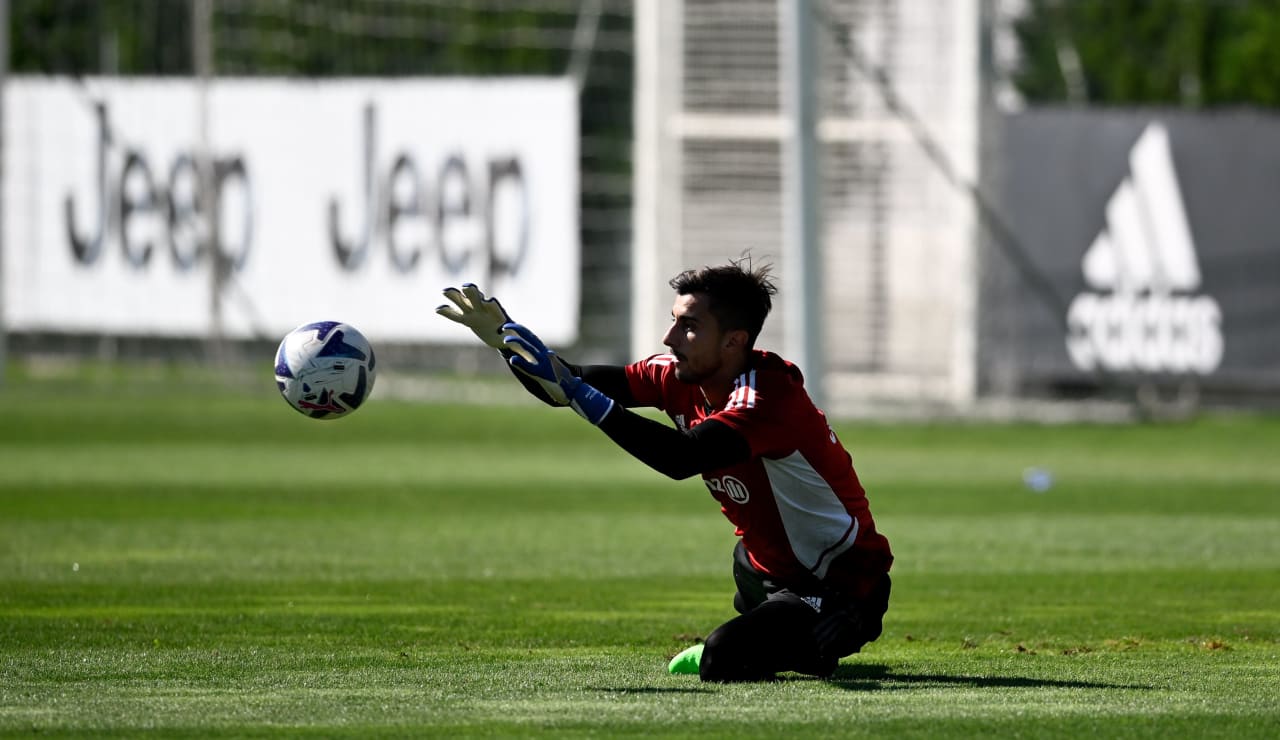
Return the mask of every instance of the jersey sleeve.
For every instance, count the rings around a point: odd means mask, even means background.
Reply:
[[[652,407],[665,410],[667,405],[663,389],[665,385],[665,376],[672,371],[675,360],[674,356],[667,354],[658,354],[625,366],[627,381],[636,406]]]

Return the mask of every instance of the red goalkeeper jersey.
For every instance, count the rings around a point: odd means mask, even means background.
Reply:
[[[877,532],[868,502],[849,455],[805,390],[799,368],[774,354],[754,349],[748,371],[739,376],[728,401],[722,408],[709,408],[700,387],[676,380],[673,355],[655,355],[625,367],[628,383],[637,405],[656,407],[666,412],[683,431],[712,418],[734,429],[748,441],[753,457],[746,462],[703,473],[703,480],[744,543],[754,565],[786,587],[802,588],[816,577],[826,586],[861,596],[890,568],[893,558],[887,538]]]

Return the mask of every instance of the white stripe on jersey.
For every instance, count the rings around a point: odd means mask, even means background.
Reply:
[[[656,355],[648,359],[646,365],[664,367],[673,364],[676,360],[673,354],[664,354],[662,355]]]
[[[756,378],[756,373],[754,369],[739,376],[736,382],[736,387],[726,405],[726,409],[754,408],[756,401],[756,392],[755,388]]]
[[[799,562],[820,578],[825,577],[833,560],[853,546],[858,533],[858,524],[826,481],[797,450],[787,457],[779,459],[761,458],[770,482],[776,504],[791,547]]]

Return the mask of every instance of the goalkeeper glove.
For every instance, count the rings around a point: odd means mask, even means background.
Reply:
[[[512,320],[496,298],[489,298],[473,283],[465,283],[461,290],[451,287],[444,289],[443,295],[455,305],[443,304],[435,309],[437,314],[469,328],[479,338],[489,346],[500,351],[504,349],[502,326]]]
[[[820,654],[841,657],[858,652],[865,643],[869,641],[864,634],[864,628],[862,616],[855,605],[844,605],[830,611],[824,610],[813,632]]]
[[[436,308],[436,313],[472,330],[478,338],[501,353],[506,358],[510,357],[511,351],[503,342],[502,326],[512,320],[497,299],[488,297],[473,283],[465,283],[461,290],[451,287],[445,289],[442,294],[455,305],[443,304]],[[557,386],[553,388],[544,388],[550,397],[543,400],[557,406],[569,406],[569,400]],[[571,373],[560,357],[554,358],[564,373]]]
[[[537,381],[549,395],[558,400],[563,399],[581,416],[594,425],[598,425],[613,408],[614,401],[573,374],[543,342],[527,328],[517,323],[507,323],[502,327],[504,343],[511,353],[509,360],[511,365]]]
[[[876,640],[882,634],[883,616],[887,611],[892,579],[885,573],[865,598],[854,600],[846,600],[834,596],[824,600],[823,608],[813,634],[821,654],[841,657],[859,652],[863,645]]]

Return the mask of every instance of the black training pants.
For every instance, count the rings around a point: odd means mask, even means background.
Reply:
[[[737,590],[733,603],[741,615],[721,625],[708,636],[700,663],[700,677],[707,681],[755,681],[772,679],[777,672],[790,671],[827,675],[834,670],[835,660],[822,661],[813,632],[819,617],[818,610],[796,593],[770,580],[752,565],[740,540],[734,550],[733,573]]]
[[[772,581],[752,566],[740,541],[734,550],[734,575],[737,588],[734,603],[740,615],[721,625],[708,636],[700,662],[700,677],[705,681],[756,681],[772,679],[778,672],[790,671],[826,677],[833,673],[842,655],[823,654],[814,633],[823,618],[852,608],[859,617],[847,623],[853,647],[848,652],[856,652],[862,644],[879,636],[881,618],[887,608],[889,576],[876,596],[866,602],[849,602],[824,590],[819,584],[793,590]]]

